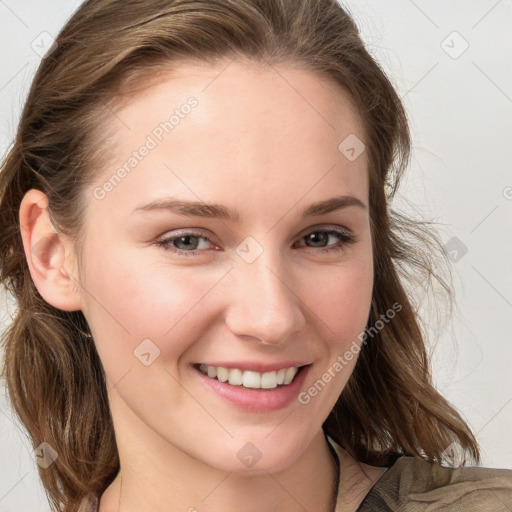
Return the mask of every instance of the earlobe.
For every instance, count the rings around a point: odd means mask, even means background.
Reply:
[[[38,189],[31,189],[24,196],[20,205],[19,215],[21,234],[25,255],[31,276],[37,289],[46,302],[59,309],[67,311],[76,311],[82,309],[79,291],[80,286],[76,272],[76,267],[72,244],[68,237],[57,231],[51,221],[48,209],[48,197]]]

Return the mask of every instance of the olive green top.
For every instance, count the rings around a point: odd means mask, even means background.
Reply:
[[[390,468],[386,470],[370,490],[357,509],[357,512],[507,512],[512,512],[512,470],[475,467],[450,468],[437,465],[416,457],[402,455]],[[332,438],[326,436],[340,458],[343,450]],[[338,496],[336,512],[341,512],[341,496]]]

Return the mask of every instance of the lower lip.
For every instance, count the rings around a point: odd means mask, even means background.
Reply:
[[[304,383],[311,365],[302,368],[291,383],[285,386],[279,386],[273,389],[249,389],[242,386],[233,386],[226,382],[221,382],[215,378],[211,378],[204,374],[198,369],[193,367],[194,371],[205,384],[219,396],[224,400],[242,410],[253,412],[267,412],[281,409],[291,404],[298,395]]]

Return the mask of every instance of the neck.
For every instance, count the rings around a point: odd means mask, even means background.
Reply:
[[[120,425],[130,425],[130,429],[118,427],[115,421],[116,438],[121,464],[121,472],[101,497],[99,512],[147,512],[157,510],[165,510],[171,512],[195,512],[206,509],[212,512],[236,512],[250,504],[252,510],[264,510],[268,512],[302,512],[307,509],[322,512],[332,512],[337,483],[337,468],[322,430],[317,433],[307,447],[291,465],[278,472],[265,471],[259,474],[245,474],[223,471],[193,457],[163,439],[145,425],[130,418],[132,422],[122,421]]]

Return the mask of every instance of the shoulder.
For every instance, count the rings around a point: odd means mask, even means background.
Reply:
[[[435,511],[452,512],[473,511],[512,511],[512,470],[475,467],[450,468],[437,465],[416,457],[399,457],[393,466],[385,472],[366,497],[358,511],[364,512],[376,509],[386,511],[403,510],[406,505],[408,510],[412,512]]]

